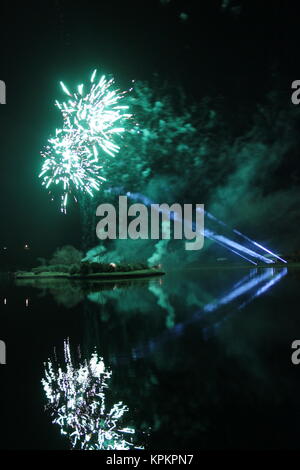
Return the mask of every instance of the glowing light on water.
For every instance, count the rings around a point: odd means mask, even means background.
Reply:
[[[226,294],[218,300],[214,302],[205,305],[203,309],[206,312],[212,312],[221,306],[227,304],[237,298],[246,293],[253,288],[264,281],[265,279],[269,279],[274,274],[272,268],[268,268],[261,274],[256,276],[251,279],[244,282],[240,283],[232,288],[229,293]]]
[[[110,406],[106,405],[106,397],[109,387],[109,383],[112,373],[105,365],[102,358],[95,352],[90,359],[80,363],[76,367],[72,360],[69,341],[66,341],[64,347],[64,357],[65,365],[64,369],[50,360],[45,365],[45,378],[41,381],[48,401],[47,408],[51,413],[53,422],[60,426],[62,434],[68,437],[73,447],[85,450],[123,450],[143,448],[134,444],[135,429],[124,425],[124,415],[130,410],[121,401]]]
[[[139,345],[131,350],[131,356],[135,361],[150,354],[172,338],[183,335],[187,328],[193,325],[227,305],[227,312],[230,305],[229,313],[219,321],[213,323],[212,325],[202,328],[202,333],[205,340],[211,337],[223,324],[228,318],[236,312],[241,310],[259,296],[264,294],[282,280],[282,278],[288,274],[288,268],[281,268],[279,272],[273,268],[265,268],[259,274],[257,269],[253,269],[248,275],[244,276],[237,282],[224,294],[218,297],[215,301],[205,304],[201,309],[194,313],[191,318],[181,323],[177,323],[172,327],[159,336],[148,341],[144,345]],[[250,296],[235,307],[232,305],[233,301],[245,296],[247,293]]]
[[[265,293],[270,289],[277,283],[285,276],[286,276],[288,272],[288,268],[284,268],[277,274],[273,272],[273,276],[270,280],[263,284],[263,286],[259,287],[256,291],[252,297],[243,303],[239,306],[239,309],[243,308],[256,298]]]

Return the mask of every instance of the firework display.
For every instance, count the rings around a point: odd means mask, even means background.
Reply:
[[[68,194],[73,194],[76,199],[76,192],[81,191],[89,194],[93,197],[93,191],[98,191],[101,183],[106,179],[100,174],[103,167],[99,164],[98,157],[98,153],[95,147],[91,148],[81,142],[80,137],[77,132],[71,133],[62,130],[57,132],[56,137],[49,139],[49,143],[42,152],[43,157],[45,158],[40,175],[43,179],[43,183],[47,189],[52,185],[60,185],[59,191],[61,192],[61,209],[65,213],[68,199]]]
[[[101,174],[104,164],[109,164],[107,157],[113,157],[119,152],[120,146],[115,141],[126,131],[125,122],[132,116],[128,112],[128,106],[121,104],[126,92],[112,89],[114,78],[108,79],[103,75],[100,79],[96,81],[97,71],[92,74],[89,85],[79,84],[76,92],[71,93],[63,82],[60,83],[63,91],[69,98],[66,102],[55,101],[55,104],[62,113],[63,127],[56,130],[55,137],[48,138],[48,143],[40,153],[45,158],[40,176],[42,183],[53,195],[59,191],[61,200],[61,209],[65,214],[69,195],[76,199],[78,192],[87,193],[91,196],[100,189],[100,185],[106,178]]]
[[[69,341],[66,340],[64,346],[65,371],[49,359],[45,366],[45,378],[41,381],[48,401],[47,408],[50,412],[54,422],[60,426],[62,434],[68,437],[73,448],[85,450],[108,450],[112,449],[125,450],[143,448],[134,444],[135,431],[132,427],[124,426],[123,415],[129,411],[128,407],[121,402],[116,403],[108,407],[106,401],[106,394],[109,388],[108,383],[112,374],[106,367],[102,359],[96,353],[92,354],[91,358],[75,366],[72,361]]]

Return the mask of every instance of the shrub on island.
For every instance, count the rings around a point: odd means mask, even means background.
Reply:
[[[75,263],[71,265],[58,264],[58,265],[39,266],[31,269],[31,273],[35,275],[41,275],[46,274],[53,273],[53,276],[56,273],[65,274],[73,276],[84,276],[94,274],[102,273],[125,272],[137,271],[149,269],[149,266],[145,263],[132,263],[134,264],[124,263],[118,264],[114,263],[110,263],[92,262],[84,261],[79,263]],[[20,270],[17,274],[23,274]]]
[[[79,274],[84,275],[101,273],[120,272],[127,272],[146,269],[149,269],[148,265],[143,263],[135,264],[120,264],[110,263],[92,262],[90,263],[85,261],[85,262],[80,263],[79,270],[78,272],[71,273],[75,274]]]

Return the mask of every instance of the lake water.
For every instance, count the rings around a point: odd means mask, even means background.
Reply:
[[[240,449],[299,448],[298,418],[300,414],[300,368],[291,363],[291,343],[300,337],[300,269],[228,269],[224,268],[171,272],[160,278],[100,284],[60,281],[28,283],[1,280],[0,338],[6,342],[7,364],[0,366],[1,386],[0,397],[1,449],[55,449],[117,447],[143,447],[150,450],[209,449]],[[43,385],[46,369],[49,375]]]

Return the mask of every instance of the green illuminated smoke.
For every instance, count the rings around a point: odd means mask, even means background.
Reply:
[[[59,189],[61,201],[61,211],[66,212],[69,195],[76,199],[77,192],[88,193],[91,197],[95,191],[99,191],[101,183],[106,179],[100,174],[104,164],[107,164],[106,154],[113,157],[119,152],[120,148],[115,141],[117,137],[125,132],[125,124],[131,116],[128,112],[128,106],[121,104],[126,92],[120,92],[112,89],[114,79],[107,80],[104,75],[96,82],[97,71],[95,69],[88,84],[80,84],[75,92],[70,92],[64,83],[60,82],[62,89],[69,99],[63,102],[55,101],[56,105],[62,113],[63,121],[63,127],[56,130],[56,136],[48,139],[48,143],[40,154],[45,158],[39,178],[42,178],[42,185],[52,193],[55,186]]]

